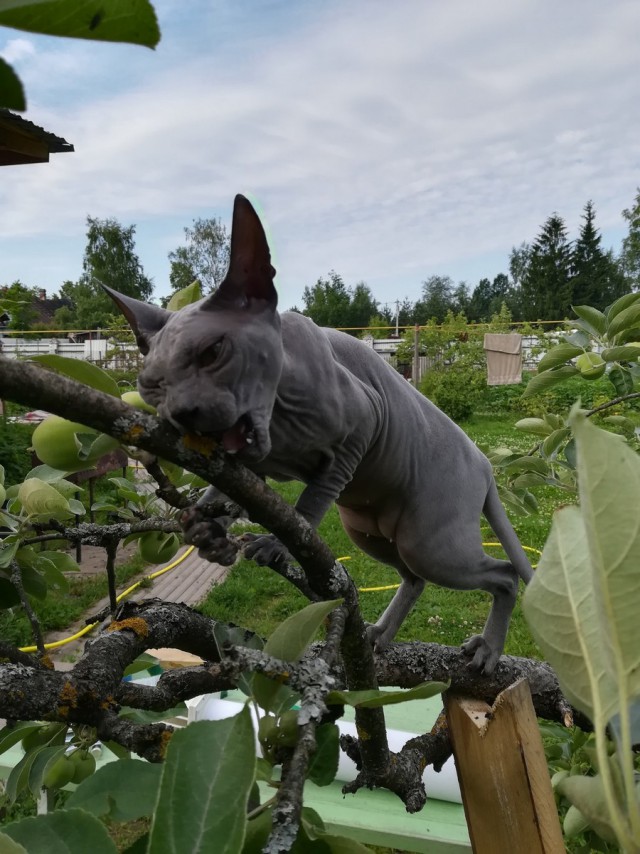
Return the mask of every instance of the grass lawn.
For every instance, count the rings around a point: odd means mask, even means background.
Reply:
[[[241,561],[233,568],[225,582],[212,590],[199,609],[218,620],[227,620],[267,635],[288,615],[304,606],[306,600],[290,585],[271,571],[248,561]],[[481,631],[490,608],[490,596],[482,592],[460,592],[429,585],[400,630],[396,640],[419,640],[458,645],[470,635]],[[398,577],[394,570],[378,563],[361,552],[353,545],[344,532],[334,506],[323,520],[319,532],[338,557],[350,557],[344,564],[360,588],[384,586],[398,584]],[[527,516],[510,515],[522,544],[541,550],[548,534],[553,510],[558,506],[571,500],[570,494],[552,488],[536,491],[540,509],[538,514]],[[517,417],[476,416],[462,426],[470,437],[479,444],[502,445],[527,450],[532,445],[531,438],[512,428]],[[526,657],[542,657],[531,637],[518,604],[513,615],[505,652]],[[366,620],[374,622],[390,601],[394,590],[361,593],[361,607]],[[299,483],[276,486],[286,499],[293,502],[301,489]],[[483,530],[486,542],[496,541],[493,534],[486,526]],[[501,549],[491,549],[492,554],[503,556]],[[537,554],[529,553],[533,564],[537,562]]]
[[[31,599],[34,610],[39,620],[43,632],[63,630],[77,620],[100,599],[108,594],[106,568],[104,573],[90,577],[75,578],[69,577],[69,589],[63,592],[56,589],[49,589],[44,600]],[[19,646],[33,645],[33,637],[29,623],[23,612],[17,608],[10,611],[0,611],[0,636],[4,640]],[[121,590],[127,581],[140,573],[148,566],[136,552],[124,563],[116,567],[116,587]]]

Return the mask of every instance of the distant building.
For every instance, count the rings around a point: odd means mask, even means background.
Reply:
[[[49,132],[5,108],[0,108],[0,166],[48,162],[51,153],[66,153],[74,151],[74,147],[64,139]]]

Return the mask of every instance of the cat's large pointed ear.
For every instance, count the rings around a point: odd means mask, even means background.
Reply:
[[[254,208],[245,196],[239,194],[234,198],[229,267],[224,279],[215,293],[203,304],[203,308],[247,307],[253,300],[261,300],[274,310],[277,304],[277,295],[273,282],[276,270],[272,267],[269,248],[263,226]]]
[[[133,330],[139,349],[143,355],[147,355],[150,347],[150,341],[163,327],[171,316],[172,312],[138,300],[120,293],[103,284],[102,287],[115,303],[123,314]]]

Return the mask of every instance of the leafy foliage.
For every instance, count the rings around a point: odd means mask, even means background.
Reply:
[[[54,318],[61,328],[74,328],[91,329],[107,327],[116,310],[111,300],[101,288],[102,283],[132,297],[144,300],[152,296],[153,282],[144,274],[142,265],[135,251],[135,225],[123,226],[114,218],[101,219],[87,216],[87,241],[83,261],[83,272],[77,283],[65,282],[60,289],[61,295],[71,301],[73,308],[60,308]]]
[[[217,289],[225,274],[229,263],[230,235],[222,221],[214,217],[209,219],[195,219],[192,228],[184,227],[186,244],[169,253],[170,269],[169,277],[172,291],[176,292],[186,288],[195,280],[199,282],[205,294]]]
[[[159,42],[160,35],[154,10],[148,0],[88,0],[56,0],[44,4],[38,0],[3,0],[0,4],[0,25],[42,34],[96,40],[133,43],[153,47]],[[26,100],[21,82],[11,67],[4,61],[0,59],[0,106],[16,110],[26,110]]]
[[[320,326],[331,327],[367,327],[378,310],[378,305],[366,283],[359,283],[353,288],[347,287],[339,274],[332,270],[325,279],[320,278],[313,287],[305,287],[303,295],[304,308],[303,313]]]
[[[569,700],[590,717],[594,724],[597,776],[565,778],[558,787],[604,840],[617,839],[624,851],[638,851],[640,808],[631,747],[640,739],[640,652],[636,629],[640,595],[636,579],[640,540],[634,509],[640,498],[640,459],[621,439],[590,424],[585,417],[576,413],[571,417],[577,444],[580,507],[568,507],[558,512],[535,577],[525,592],[524,610],[536,638],[556,673]],[[607,747],[607,727],[616,734],[616,753],[610,756]]]

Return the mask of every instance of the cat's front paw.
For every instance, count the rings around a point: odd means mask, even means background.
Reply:
[[[227,538],[226,529],[218,522],[209,516],[204,515],[197,505],[195,505],[183,511],[179,518],[184,534],[185,542],[196,547],[199,555],[202,559],[225,566],[230,566],[235,562],[238,551],[238,546]]]
[[[275,564],[289,562],[292,560],[291,555],[283,544],[272,534],[258,534],[246,533],[240,538],[244,544],[243,552],[246,558],[251,559],[260,565],[265,566],[272,566]]]

